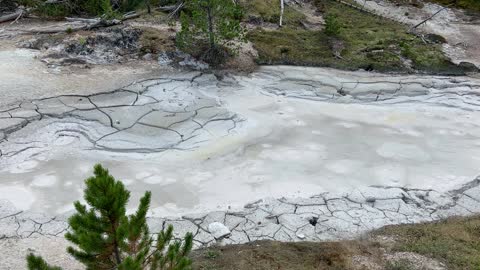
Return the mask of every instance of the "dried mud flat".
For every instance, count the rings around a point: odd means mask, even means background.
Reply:
[[[62,236],[67,228],[66,219],[71,211],[71,200],[81,199],[84,178],[91,174],[91,165],[102,162],[132,190],[133,202],[146,190],[153,190],[153,207],[149,220],[153,232],[173,223],[179,237],[188,231],[194,232],[196,246],[241,243],[264,239],[291,241],[351,238],[384,225],[435,220],[453,215],[469,215],[480,211],[480,182],[477,178],[480,155],[478,113],[480,81],[469,77],[397,76],[316,68],[284,67],[262,67],[250,76],[226,76],[220,80],[215,75],[196,72],[178,72],[133,83],[109,92],[85,94],[71,93],[28,99],[2,107],[0,117],[1,140],[0,173],[0,211],[1,251],[9,255],[3,265],[8,269],[23,267],[23,258],[31,246],[52,261],[71,269],[78,267],[67,257],[57,257],[66,244]]]

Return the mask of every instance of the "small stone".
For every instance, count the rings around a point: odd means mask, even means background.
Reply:
[[[153,59],[153,55],[150,53],[145,54],[142,58],[143,60],[147,61],[151,61]]]
[[[309,219],[309,223],[313,226],[317,226],[316,225],[318,222],[318,217],[313,217]]]
[[[301,233],[299,233],[295,235],[297,236],[297,237],[302,240],[306,238],[307,237],[303,234]]]
[[[218,239],[227,238],[231,235],[231,231],[223,224],[219,222],[213,222],[208,225],[208,229],[214,238],[218,240]]]
[[[367,203],[374,203],[376,200],[376,198],[374,197],[367,197],[366,200]]]

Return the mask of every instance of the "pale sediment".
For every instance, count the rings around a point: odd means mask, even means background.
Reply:
[[[429,221],[455,215],[468,215],[480,212],[479,166],[480,162],[479,81],[468,77],[419,76],[397,76],[314,68],[284,67],[265,67],[248,77],[228,76],[219,81],[214,75],[198,73],[180,73],[175,76],[142,81],[111,92],[87,95],[65,95],[25,101],[0,110],[0,200],[0,237],[5,247],[16,250],[15,241],[39,241],[47,245],[52,238],[56,244],[68,228],[66,219],[71,212],[71,201],[81,198],[84,178],[89,175],[92,163],[103,162],[131,189],[134,202],[147,189],[154,193],[149,222],[153,233],[173,223],[178,238],[188,231],[194,232],[196,247],[217,243],[232,244],[267,239],[283,241],[320,240],[356,237],[365,232],[385,225]],[[269,197],[256,202],[242,207],[245,203]],[[18,254],[25,255],[27,250],[20,250]],[[176,214],[176,218],[162,218]]]

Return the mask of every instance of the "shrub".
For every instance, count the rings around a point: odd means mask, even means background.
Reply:
[[[16,1],[12,0],[0,0],[0,13],[5,12],[10,12],[15,10],[17,6],[17,5]]]
[[[337,19],[337,16],[333,14],[328,14],[325,18],[325,33],[330,36],[337,36],[340,34],[341,26]]]
[[[147,7],[151,4],[158,4],[160,0],[121,0],[123,1],[116,0],[67,0],[49,3],[44,0],[19,0],[18,2],[23,5],[33,7],[36,13],[42,16],[49,17],[61,17],[73,15],[103,16],[107,18],[113,18],[119,16],[119,14],[126,12],[133,11],[143,6]],[[0,0],[1,1],[13,1],[11,0]]]
[[[94,170],[94,176],[89,178],[85,182],[84,198],[88,207],[77,200],[74,204],[76,213],[68,219],[70,230],[65,234],[66,239],[73,243],[77,247],[68,247],[67,252],[80,262],[85,265],[87,270],[116,269],[132,270],[151,269],[166,269],[179,270],[188,269],[192,261],[187,257],[192,248],[193,237],[191,233],[187,233],[182,242],[178,241],[172,242],[173,234],[173,227],[171,226],[157,234],[156,240],[151,236],[146,221],[146,215],[150,205],[151,193],[147,191],[140,200],[140,204],[135,214],[126,216],[126,208],[130,195],[121,182],[116,180],[101,165],[95,165]],[[31,254],[27,256],[28,270],[58,270],[61,268],[49,266],[41,257]]]

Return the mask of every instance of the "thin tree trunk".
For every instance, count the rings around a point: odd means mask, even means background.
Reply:
[[[122,262],[120,257],[119,246],[118,248],[118,244],[115,240],[115,257],[117,264],[117,266],[121,264]]]
[[[280,17],[279,26],[281,27],[283,25],[283,21],[284,7],[284,0],[280,0],[280,9],[281,7],[280,13]]]
[[[213,48],[215,47],[215,42],[213,26],[213,19],[211,7],[210,2],[207,8],[208,23],[209,33],[210,48],[214,49]]]
[[[148,14],[151,14],[151,9],[150,0],[146,0],[145,2],[147,7]]]
[[[115,220],[111,217],[109,217],[110,222],[112,227],[112,232],[111,232],[115,238],[113,244],[115,260],[116,260],[117,266],[121,264],[122,262],[120,255],[119,246],[119,244],[116,237],[117,237],[117,225],[115,225]]]

